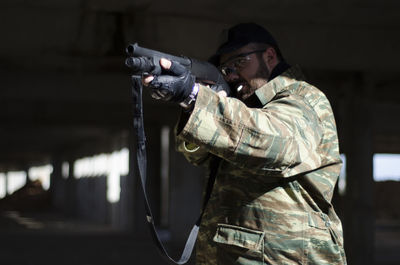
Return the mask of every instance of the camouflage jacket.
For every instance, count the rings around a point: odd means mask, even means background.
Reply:
[[[196,165],[208,165],[211,154],[223,158],[219,166],[213,191],[205,211],[197,242],[196,261],[198,265],[267,264],[346,264],[343,243],[341,223],[331,204],[333,192],[341,167],[335,121],[330,104],[324,94],[316,88],[300,79],[296,68],[291,68],[272,80],[255,92],[263,107],[259,108],[250,108],[237,99],[220,96],[207,87],[201,85],[194,109],[186,123],[177,135],[178,148],[190,162]]]

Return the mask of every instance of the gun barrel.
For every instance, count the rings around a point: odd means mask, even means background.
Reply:
[[[169,54],[141,47],[136,43],[132,44],[130,44],[126,49],[127,53],[132,55],[135,57],[160,58],[167,58],[165,59],[176,61],[186,67],[191,68],[191,61],[190,59],[186,57],[176,56]]]

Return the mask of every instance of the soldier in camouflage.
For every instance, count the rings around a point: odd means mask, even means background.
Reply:
[[[198,265],[224,265],[239,264],[243,265],[274,264],[346,264],[341,223],[331,203],[333,192],[341,167],[335,121],[329,101],[321,91],[304,81],[299,69],[286,64],[275,40],[265,29],[255,24],[247,23],[234,26],[227,32],[225,40],[211,60],[217,64],[235,93],[235,97],[227,97],[224,91],[216,92],[210,87],[195,83],[193,76],[176,62],[161,59],[161,64],[172,75],[144,78],[144,83],[152,88],[152,97],[178,102],[187,102],[176,133],[178,148],[192,164],[209,166],[212,156],[220,157],[214,188],[204,214],[197,242],[196,261]]]

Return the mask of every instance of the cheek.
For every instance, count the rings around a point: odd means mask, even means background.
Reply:
[[[249,83],[250,83],[251,79],[255,76],[255,73],[253,73],[252,69],[246,68],[247,69],[243,69],[240,73],[240,76]]]
[[[249,81],[257,76],[258,65],[256,63],[252,62],[253,63],[248,64],[247,67],[243,68],[241,72],[240,72],[244,79],[246,79],[249,83]]]

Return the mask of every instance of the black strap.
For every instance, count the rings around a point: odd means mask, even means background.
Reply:
[[[189,259],[192,253],[196,240],[204,210],[211,195],[212,190],[219,162],[219,158],[215,157],[211,161],[210,170],[210,174],[207,185],[207,188],[204,200],[202,212],[192,229],[187,240],[183,251],[179,260],[176,260],[170,257],[159,237],[154,222],[154,220],[150,205],[147,197],[146,186],[146,174],[147,162],[145,141],[146,141],[144,129],[143,116],[142,93],[142,83],[140,78],[132,77],[132,93],[134,110],[133,108],[133,119],[134,129],[137,139],[137,161],[141,183],[143,193],[145,202],[145,208],[147,221],[154,241],[162,255],[167,258],[168,261],[175,264],[185,264]]]

